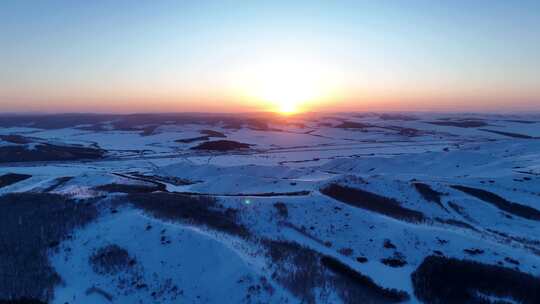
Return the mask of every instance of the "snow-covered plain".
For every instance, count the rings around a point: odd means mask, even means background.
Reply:
[[[49,251],[50,264],[62,279],[55,287],[51,303],[353,303],[329,283],[306,287],[313,297],[300,294],[285,277],[295,277],[295,264],[286,261],[286,273],[271,256],[267,241],[289,241],[336,260],[367,277],[380,287],[407,292],[405,303],[421,303],[410,277],[428,255],[436,255],[502,266],[540,277],[540,219],[533,214],[540,209],[540,115],[514,115],[408,113],[403,115],[342,114],[312,115],[265,120],[265,128],[253,127],[246,123],[234,128],[220,122],[161,123],[149,132],[142,131],[148,123],[132,130],[116,129],[108,122],[102,122],[107,128],[83,128],[77,125],[60,128],[43,128],[16,125],[0,129],[0,135],[21,135],[40,143],[47,142],[100,148],[106,151],[104,158],[88,160],[0,162],[0,175],[11,173],[32,175],[27,179],[0,188],[0,195],[21,192],[49,192],[76,198],[96,198],[100,215]],[[106,185],[158,186],[154,193],[179,193],[193,198],[198,195],[215,198],[220,209],[236,210],[238,224],[248,229],[249,236],[233,234],[198,221],[164,218],[128,202],[131,196],[138,195],[137,189],[126,197],[124,190],[107,190]],[[423,221],[412,221],[351,203],[320,191],[330,185],[340,185],[384,197],[403,208],[422,213]],[[127,269],[111,273],[96,273],[90,262],[92,255],[106,245],[117,245],[126,250],[136,263]],[[249,150],[213,151],[190,149],[201,143],[223,139],[250,144]],[[23,146],[31,149],[32,143],[14,143],[0,137],[0,147]],[[519,303],[533,302],[506,297],[491,295],[485,297]],[[204,130],[217,131],[225,137],[196,138],[206,136]],[[483,195],[474,195],[467,189],[484,190]],[[516,203],[532,214],[515,211]],[[398,266],[387,263],[388,259],[399,260]],[[427,197],[418,184],[429,188]],[[493,195],[513,205],[503,205]],[[371,303],[391,303],[377,298]],[[370,199],[358,196],[359,201]]]

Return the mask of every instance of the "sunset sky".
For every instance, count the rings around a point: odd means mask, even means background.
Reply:
[[[71,112],[160,112],[201,111],[224,112],[267,111],[424,110],[459,111],[540,110],[540,1],[224,1],[46,1],[6,0],[0,2],[0,112],[22,111]]]

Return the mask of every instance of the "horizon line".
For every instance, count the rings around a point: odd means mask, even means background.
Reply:
[[[0,111],[0,116],[19,115],[37,115],[96,115],[124,116],[137,115],[232,115],[252,115],[256,114],[259,115],[263,114],[267,115],[284,116],[296,116],[314,114],[331,114],[354,113],[379,114],[382,113],[395,113],[440,114],[521,114],[540,115],[540,109],[536,110],[502,110],[487,110],[483,111],[479,110],[466,110],[462,111],[446,110],[375,110],[371,111],[367,110],[363,110],[319,111],[307,111],[284,115],[275,111],[254,111],[232,112],[195,111],[188,111],[182,112],[180,111],[166,112],[89,112],[83,111],[79,112],[75,111],[68,111],[64,112],[60,111],[56,112],[38,111],[12,111],[4,112]]]

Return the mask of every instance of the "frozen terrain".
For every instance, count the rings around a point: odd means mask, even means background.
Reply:
[[[189,114],[92,115],[76,114],[41,116],[0,116],[0,300],[24,303],[254,303],[540,303],[540,115],[397,113],[341,113],[333,114],[305,114],[300,116]]]

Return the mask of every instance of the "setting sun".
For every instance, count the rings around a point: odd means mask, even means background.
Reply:
[[[320,90],[316,80],[298,71],[293,71],[289,70],[284,72],[274,71],[265,71],[263,75],[257,80],[258,82],[252,87],[253,91],[252,95],[257,99],[270,105],[271,110],[286,114],[291,114],[300,111],[302,106],[306,107],[306,103],[313,102],[324,95]]]
[[[279,112],[282,114],[294,114],[297,110],[297,108],[295,104],[291,102],[292,103],[286,102],[282,102],[279,106]]]
[[[236,82],[236,91],[248,101],[260,104],[267,110],[287,115],[305,111],[314,105],[333,96],[337,90],[337,81],[339,77],[329,69],[321,64],[322,60],[308,59],[306,55],[292,52],[286,56],[271,56],[257,59],[258,64],[248,65],[233,77]]]

